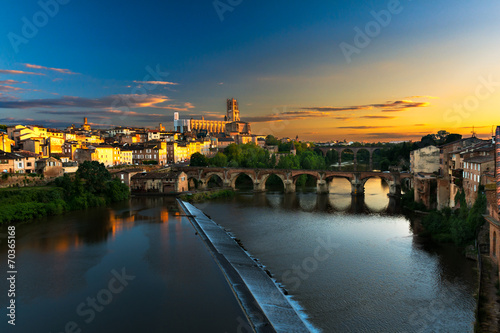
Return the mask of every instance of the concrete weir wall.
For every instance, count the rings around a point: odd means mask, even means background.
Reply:
[[[274,282],[240,246],[222,228],[209,218],[200,210],[186,202],[178,200],[188,217],[195,227],[221,268],[252,325],[255,332],[310,332],[305,323],[286,297]],[[241,329],[246,332],[245,328]]]

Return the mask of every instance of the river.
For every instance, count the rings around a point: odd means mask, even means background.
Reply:
[[[364,204],[358,202],[352,208],[349,182],[341,180],[336,181],[336,194],[322,195],[307,191],[284,195],[276,192],[261,194],[242,193],[233,198],[196,205],[214,220],[239,239],[248,252],[259,260],[300,305],[312,324],[324,332],[469,332],[473,331],[475,300],[473,296],[476,286],[475,264],[465,258],[451,246],[437,246],[413,234],[410,221],[403,215],[386,213],[389,203],[387,185],[378,178],[367,181]]]
[[[289,194],[271,191],[260,194],[242,192],[230,199],[221,199],[196,205],[241,241],[246,250],[269,270],[318,330],[328,332],[472,332],[475,304],[474,294],[475,284],[474,263],[466,260],[451,247],[433,245],[413,234],[410,221],[402,215],[387,213],[389,203],[386,184],[376,179],[368,181],[364,200],[351,203],[350,184],[339,180],[334,194],[318,195],[312,190]],[[16,227],[18,273],[17,278],[17,332],[65,332],[66,324],[73,322],[84,332],[241,332],[243,314],[218,267],[172,198],[133,198],[107,208],[97,208],[36,221]],[[4,320],[0,327],[6,327],[7,284],[3,278],[0,300]],[[132,278],[124,286],[109,284],[112,279],[124,272]],[[99,299],[105,303],[99,311],[88,305],[88,297]],[[6,259],[6,241],[0,243],[0,256]],[[3,258],[0,269],[7,271]]]

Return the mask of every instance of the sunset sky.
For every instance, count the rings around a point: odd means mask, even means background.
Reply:
[[[473,126],[480,137],[489,137],[493,125],[500,125],[500,42],[500,4],[499,0],[467,1],[463,0],[343,1],[271,1],[221,0],[187,1],[44,0],[40,1],[8,1],[0,15],[0,124],[38,124],[59,128],[81,123],[85,115],[94,126],[157,126],[160,122],[172,129],[173,113],[178,110],[183,118],[221,119],[225,112],[225,99],[238,98],[242,120],[251,122],[253,133],[320,141],[339,139],[370,141],[388,141],[417,138],[442,129],[469,136]]]

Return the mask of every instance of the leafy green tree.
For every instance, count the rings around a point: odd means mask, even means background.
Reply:
[[[218,152],[216,155],[209,159],[209,165],[217,167],[226,167],[228,162],[228,159],[226,155],[221,152]]]
[[[104,190],[106,181],[110,180],[111,176],[109,172],[103,164],[96,161],[84,161],[79,167],[76,173],[76,177],[81,178],[85,180],[85,189],[92,193],[102,193]]]
[[[280,157],[277,167],[279,169],[300,169],[300,159],[298,156],[290,154],[286,155],[282,154]]]
[[[199,166],[203,167],[208,166],[208,161],[207,157],[202,154],[198,152],[197,152],[193,154],[192,153],[190,160],[190,166]]]
[[[269,145],[278,146],[280,145],[280,141],[275,137],[272,135],[268,135],[265,140],[266,144],[266,145],[271,146]]]
[[[318,170],[325,169],[326,165],[324,158],[311,151],[305,151],[299,155],[300,161],[300,165],[302,169],[316,169]]]
[[[462,135],[458,134],[449,134],[446,138],[443,144],[445,144],[460,140],[461,138],[462,140]]]

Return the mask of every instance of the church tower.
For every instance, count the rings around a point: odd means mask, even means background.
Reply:
[[[231,99],[227,99],[227,121],[231,122],[235,122],[240,121],[239,111],[238,107],[238,103],[236,99],[232,98]]]

